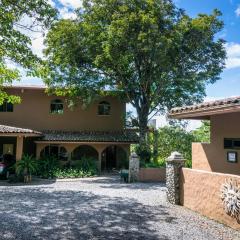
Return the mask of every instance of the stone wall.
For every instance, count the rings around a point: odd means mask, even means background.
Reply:
[[[184,165],[184,160],[183,156],[179,153],[177,152],[173,152],[170,157],[166,160],[166,180],[167,194],[167,198],[170,203],[175,204],[180,204],[180,190],[179,186],[180,182],[180,171],[181,169]]]
[[[138,181],[138,177],[139,173],[140,163],[138,155],[136,153],[132,153],[129,160],[129,178],[128,180],[131,184],[131,182],[135,182]]]

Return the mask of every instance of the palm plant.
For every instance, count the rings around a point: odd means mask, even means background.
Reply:
[[[28,155],[24,155],[21,160],[17,161],[16,166],[16,171],[17,175],[21,175],[24,176],[24,182],[26,183],[31,182],[32,178],[32,174],[36,172],[38,167],[38,165],[35,158],[33,158],[33,156]]]

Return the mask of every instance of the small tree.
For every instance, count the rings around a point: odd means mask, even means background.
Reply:
[[[191,18],[181,9],[177,8],[171,0],[83,0],[83,8],[77,10],[77,20],[61,20],[56,23],[49,32],[45,41],[46,47],[45,54],[47,59],[41,73],[50,89],[54,89],[55,93],[77,99],[81,98],[89,100],[92,96],[101,95],[106,88],[116,90],[115,94],[124,93],[126,100],[135,107],[140,135],[140,144],[142,149],[145,145],[146,141],[148,117],[159,112],[163,112],[172,107],[201,101],[205,95],[205,84],[213,83],[219,79],[219,75],[224,67],[225,57],[224,41],[216,38],[216,34],[222,29],[223,23],[218,17],[222,14],[216,9],[211,15],[200,14],[195,18]]]

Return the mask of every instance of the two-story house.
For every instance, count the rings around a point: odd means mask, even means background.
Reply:
[[[101,170],[117,168],[121,167],[124,161],[128,161],[130,144],[138,142],[138,137],[133,131],[125,129],[125,122],[124,118],[127,104],[116,97],[109,96],[91,104],[85,111],[80,104],[72,109],[68,108],[65,98],[61,97],[46,95],[44,87],[28,86],[15,86],[7,88],[7,92],[21,97],[21,104],[13,104],[5,102],[0,108],[0,155],[10,154],[15,156],[17,160],[21,159],[23,154],[29,154],[38,158],[54,154],[63,162],[79,160],[84,156],[97,159]]]

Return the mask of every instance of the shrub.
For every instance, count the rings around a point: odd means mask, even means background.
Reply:
[[[59,178],[78,178],[89,177],[95,175],[91,172],[93,171],[86,171],[79,169],[75,168],[63,169],[57,168],[59,169],[55,169],[53,172],[54,177]]]
[[[97,166],[97,162],[94,158],[90,158],[84,157],[80,160],[74,161],[73,165],[69,162],[63,166],[61,166],[59,160],[52,156],[48,157],[47,157],[39,159],[38,164],[38,175],[44,178],[74,178],[89,177],[97,174],[98,170]]]
[[[91,175],[96,175],[98,171],[97,162],[97,160],[91,157],[82,157],[81,160],[77,160],[74,165],[76,169],[81,170],[84,172],[87,172],[93,174]]]
[[[53,178],[54,176],[54,171],[59,168],[60,168],[60,165],[59,160],[58,160],[53,156],[47,156],[49,157],[45,157],[38,160],[38,175],[43,177],[46,178]]]
[[[144,165],[146,163],[150,163],[150,162],[152,155],[150,147],[146,145],[147,146],[143,146],[142,149],[139,144],[136,148],[136,154],[140,157],[141,165]]]
[[[146,163],[141,166],[141,167],[146,168],[157,168],[166,167],[166,161],[163,159],[158,158],[157,161],[151,161],[150,163]]]

